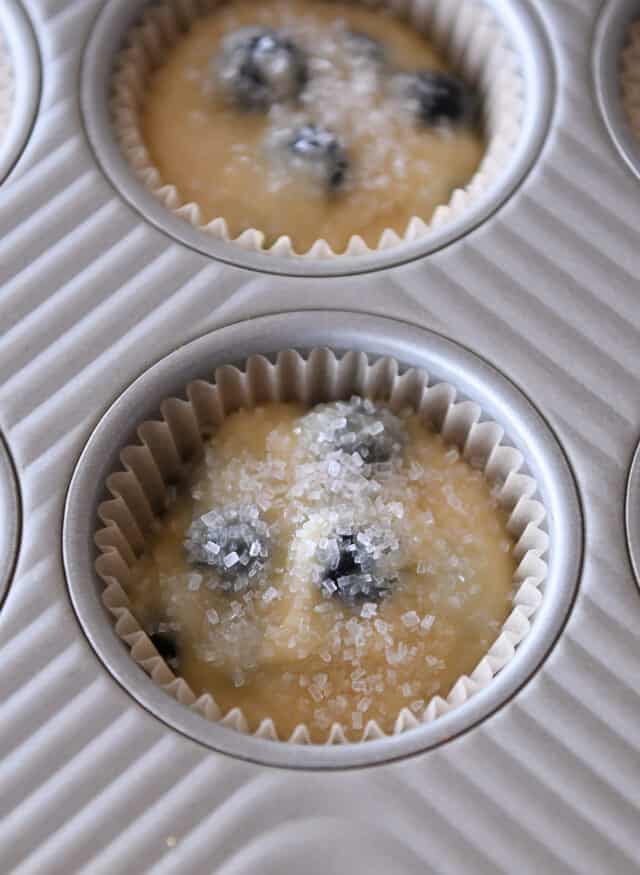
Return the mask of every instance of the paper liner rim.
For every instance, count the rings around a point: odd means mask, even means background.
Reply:
[[[382,399],[378,386],[388,383],[390,404],[406,391],[406,386],[418,380],[420,401],[414,408],[446,439],[459,446],[464,457],[478,468],[482,458],[482,469],[488,481],[502,483],[498,499],[510,512],[508,528],[515,542],[514,555],[518,562],[514,577],[513,609],[503,624],[499,635],[470,675],[462,675],[446,697],[433,696],[420,719],[407,708],[400,710],[391,733],[385,733],[375,721],[367,722],[357,742],[392,736],[430,722],[456,708],[490,684],[496,674],[514,658],[517,647],[531,631],[531,620],[543,602],[543,585],[549,572],[545,557],[550,539],[541,527],[547,515],[544,506],[536,499],[537,483],[530,475],[519,473],[525,459],[519,451],[503,443],[504,429],[492,420],[483,420],[480,405],[468,400],[457,401],[457,390],[448,383],[431,383],[427,372],[411,369],[402,372],[393,358],[383,358],[371,364],[365,354],[352,352],[337,357],[330,349],[313,349],[306,358],[293,349],[280,352],[275,364],[262,356],[251,356],[242,370],[232,365],[217,368],[215,382],[196,380],[185,386],[187,400],[171,398],[162,403],[163,419],[145,421],[138,426],[139,444],[124,447],[119,456],[124,467],[114,474],[128,474],[140,492],[146,492],[132,468],[131,454],[145,450],[154,460],[144,433],[163,424],[170,432],[176,448],[185,442],[177,439],[165,413],[170,405],[186,421],[199,422],[192,398],[197,388],[207,386],[224,418],[226,392],[240,388],[248,402],[263,390],[266,375],[272,375],[277,385],[278,368],[291,366],[292,361],[299,378],[305,377],[303,394],[308,397],[310,381],[305,380],[316,366],[339,368],[352,355],[361,374],[360,393]],[[175,675],[161,657],[131,611],[126,593],[115,576],[104,572],[107,559],[127,562],[113,542],[114,530],[120,531],[113,506],[123,502],[122,487],[107,477],[107,485],[114,498],[101,503],[97,512],[103,524],[96,532],[96,542],[102,555],[95,562],[96,571],[105,584],[101,601],[114,618],[116,633],[127,645],[135,662],[165,691],[206,718],[247,734],[289,743],[312,744],[308,726],[300,723],[286,740],[279,738],[274,720],[266,717],[252,734],[241,708],[232,708],[224,715],[211,693],[196,697],[184,679]],[[334,722],[322,744],[349,743],[342,725]],[[197,440],[207,439],[203,432]],[[383,376],[386,368],[392,376]],[[157,492],[157,484],[148,492]]]

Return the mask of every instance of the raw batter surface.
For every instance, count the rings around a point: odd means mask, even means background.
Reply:
[[[313,741],[323,741],[332,722],[342,723],[349,738],[357,739],[370,718],[389,733],[403,706],[420,716],[433,695],[446,696],[459,676],[470,673],[490,647],[511,610],[515,564],[504,512],[499,508],[486,479],[408,411],[397,418],[376,405],[366,417],[364,430],[353,442],[344,413],[351,408],[331,405],[309,412],[297,404],[274,404],[229,415],[208,445],[205,459],[172,503],[147,554],[134,566],[128,591],[132,610],[150,636],[159,636],[175,672],[185,678],[197,696],[210,691],[224,712],[241,706],[253,731],[269,716],[283,739],[301,722],[308,724]],[[212,564],[191,562],[184,544],[193,522],[214,509],[214,517],[235,507],[261,523],[255,538],[248,536],[243,574],[233,576],[241,566],[239,554],[205,542]],[[354,566],[354,544],[370,564]],[[374,580],[358,593],[358,585],[370,577]]]

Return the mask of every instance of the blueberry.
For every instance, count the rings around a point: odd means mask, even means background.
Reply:
[[[355,531],[349,534],[337,534],[318,545],[315,556],[324,566],[324,573],[321,582],[321,589],[329,595],[338,597],[349,603],[373,601],[378,602],[391,593],[398,576],[385,560],[392,552],[392,546],[373,534]]]
[[[216,581],[207,585],[229,592],[237,592],[249,587],[253,582],[257,582],[270,554],[268,525],[261,519],[257,508],[252,506],[234,506],[208,512],[194,521],[189,528],[184,544],[187,558],[190,563],[211,568],[216,572]]]
[[[315,450],[321,455],[338,450],[351,455],[357,453],[366,464],[377,464],[386,462],[399,455],[406,440],[406,434],[401,420],[387,408],[355,395],[349,402],[338,402],[320,406],[305,418]]]
[[[292,169],[312,178],[330,192],[337,191],[345,185],[349,168],[349,161],[345,148],[338,137],[331,131],[313,124],[306,124],[294,130],[287,144]]]
[[[149,635],[151,641],[160,656],[172,667],[176,667],[178,660],[178,649],[174,638],[166,632],[156,632]]]
[[[464,124],[473,122],[477,106],[477,98],[460,79],[440,71],[425,70],[414,73],[399,73],[392,77],[390,83],[391,92],[404,102],[413,115],[425,126],[435,126],[445,124]]]
[[[308,76],[306,56],[302,49],[290,38],[281,32],[272,29],[248,27],[234,32],[223,40],[221,56],[215,60],[215,72],[224,92],[240,107],[249,110],[267,110],[272,104],[296,98],[305,86]]]
[[[345,38],[346,49],[352,58],[365,60],[377,65],[383,64],[385,60],[385,50],[383,45],[377,40],[364,32],[358,31],[347,31]]]

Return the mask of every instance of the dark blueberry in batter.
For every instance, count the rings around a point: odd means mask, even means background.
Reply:
[[[318,406],[303,421],[309,429],[310,436],[316,451],[320,456],[337,450],[352,455],[357,453],[365,464],[375,464],[387,462],[401,453],[407,437],[402,421],[388,409],[369,400],[355,395],[349,402],[340,401]]]
[[[366,537],[364,543],[358,533],[344,535],[337,535],[328,540],[328,547],[317,550],[320,558],[328,563],[321,584],[323,591],[351,603],[362,602],[378,602],[390,593],[397,579],[397,575],[382,567],[375,555],[376,549]]]
[[[159,654],[167,663],[173,667],[177,666],[178,656],[178,651],[176,643],[173,637],[166,633],[156,632],[148,636]]]
[[[295,130],[288,144],[293,168],[311,177],[332,193],[337,191],[345,184],[349,168],[349,160],[345,149],[339,138],[330,130],[311,124],[306,124]]]
[[[348,31],[345,36],[346,48],[354,59],[365,59],[375,64],[382,64],[385,60],[385,50],[383,45],[379,41],[365,33],[360,31]]]
[[[390,85],[391,91],[401,99],[420,122],[427,126],[435,126],[445,124],[455,125],[472,123],[476,114],[477,98],[460,79],[440,71],[425,70],[414,73],[399,73],[392,77]]]
[[[260,517],[257,508],[250,506],[234,506],[208,512],[193,522],[188,530],[184,545],[188,561],[195,565],[208,566],[214,570],[218,579],[215,588],[236,592],[245,588],[260,575],[269,556],[269,534],[267,525]]]
[[[288,36],[277,30],[249,27],[230,34],[223,42],[221,55],[215,61],[215,72],[224,92],[240,107],[250,110],[267,110],[272,104],[296,98],[305,86],[308,76],[306,56],[303,50]]]

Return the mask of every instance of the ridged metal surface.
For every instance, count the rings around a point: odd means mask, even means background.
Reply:
[[[513,200],[484,228],[427,261],[371,277],[306,282],[262,277],[219,265],[170,242],[121,203],[95,166],[80,125],[77,88],[82,48],[99,0],[25,0],[40,41],[45,73],[41,112],[31,143],[0,198],[0,420],[20,476],[25,524],[16,575],[0,616],[0,870],[12,873],[132,872],[177,873],[453,873],[636,873],[640,864],[640,601],[629,564],[624,537],[624,495],[627,470],[640,432],[637,208],[639,189],[608,139],[591,94],[590,39],[600,3],[595,0],[546,0],[544,13],[553,38],[560,83],[554,127],[539,163]],[[290,308],[320,306],[386,313],[444,331],[495,363],[532,397],[562,441],[574,468],[584,505],[587,551],[579,596],[567,629],[543,668],[512,702],[479,728],[437,751],[397,764],[364,771],[312,775],[264,769],[217,756],[163,727],[112,681],[81,634],[68,600],[59,552],[64,493],[77,457],[99,415],[132,377],[186,339],[235,319]]]

